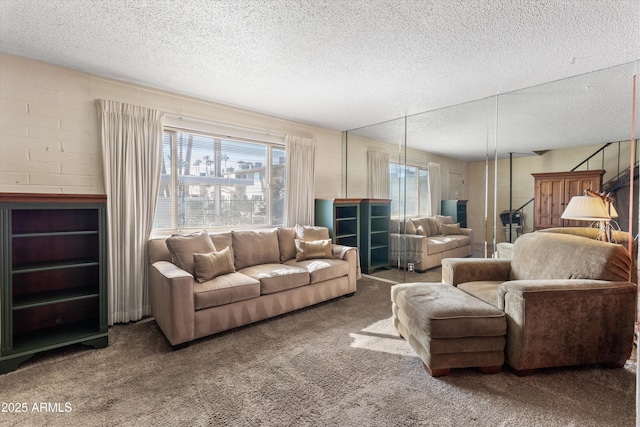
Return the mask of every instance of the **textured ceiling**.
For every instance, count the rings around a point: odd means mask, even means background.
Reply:
[[[340,131],[472,101],[640,60],[640,1],[613,0],[535,1],[405,0],[233,0],[223,1],[201,0],[178,1],[160,0],[1,0],[0,5],[0,51],[105,76],[206,99]],[[449,155],[466,150],[465,160],[478,158],[477,147],[458,135],[455,143],[446,140],[446,131],[433,131],[441,136],[429,150]],[[454,129],[460,115],[441,113],[442,129]],[[554,147],[507,146],[517,142],[503,141],[507,152]],[[521,104],[510,99],[511,108],[532,104],[529,100]],[[555,105],[544,102],[542,112],[553,110]],[[517,128],[504,130],[508,136]],[[574,128],[566,132],[576,136]]]

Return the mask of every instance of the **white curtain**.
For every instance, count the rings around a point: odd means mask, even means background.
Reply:
[[[108,261],[108,296],[109,306],[108,319],[109,325],[138,320],[149,313],[147,273],[147,243],[153,224],[162,160],[163,113],[155,110],[104,100],[96,100],[100,120],[105,190],[107,195]]]
[[[367,193],[369,198],[377,198],[388,199],[390,192],[390,181],[389,158],[389,153],[379,152],[372,150],[367,151],[368,165],[368,189]]]
[[[441,202],[441,187],[440,164],[431,162],[427,163],[428,176],[429,198],[430,204],[429,211],[431,216],[435,215],[440,214]]]
[[[309,225],[313,225],[314,221],[314,206],[315,184],[314,170],[315,162],[315,140],[292,136],[286,136],[285,142],[286,156],[286,177],[285,192],[286,196],[285,221],[285,225],[290,227],[296,224]]]

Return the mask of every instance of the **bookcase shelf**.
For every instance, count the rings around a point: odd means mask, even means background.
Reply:
[[[368,274],[372,274],[375,270],[383,268],[388,269],[390,266],[389,260],[390,248],[390,206],[391,200],[387,199],[363,199],[360,206],[361,210],[360,257],[362,271]]]
[[[327,227],[334,244],[337,244],[359,248],[360,263],[362,271],[369,274],[379,268],[389,268],[389,256],[390,244],[389,240],[390,214],[390,199],[315,199],[315,224]]]
[[[354,247],[359,247],[360,215],[360,199],[316,199],[315,204],[315,225],[328,227],[330,236],[334,244],[349,246]]]
[[[106,278],[106,229],[105,196],[0,193],[0,294],[0,373],[10,372],[35,353],[77,343],[83,343],[98,348],[108,345]]]

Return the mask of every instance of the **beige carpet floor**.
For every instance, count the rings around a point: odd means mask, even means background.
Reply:
[[[28,411],[21,413],[0,412],[0,426],[395,426],[635,426],[635,362],[629,361],[624,369],[607,369],[597,366],[542,370],[530,377],[520,378],[507,370],[495,375],[483,375],[474,369],[456,369],[448,376],[434,379],[426,374],[419,359],[408,344],[396,334],[392,326],[389,292],[391,284],[369,278],[359,280],[357,293],[352,298],[342,298],[192,343],[188,348],[173,352],[152,319],[110,328],[109,347],[98,350],[75,347],[36,356],[13,372],[0,376],[0,402],[27,403]],[[32,407],[48,402],[55,412],[36,412]]]

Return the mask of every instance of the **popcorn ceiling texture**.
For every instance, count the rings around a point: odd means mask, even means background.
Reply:
[[[162,0],[93,0],[89,8],[84,0],[6,0],[0,3],[0,51],[109,77],[236,106],[334,130],[347,130],[419,112],[453,105],[617,65],[640,59],[640,2],[615,0],[544,2],[530,0],[472,1],[461,0],[413,1],[330,0],[309,2],[294,0],[196,0],[181,2]]]

